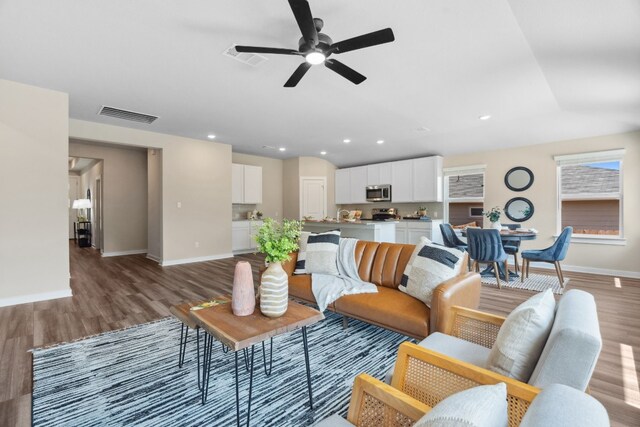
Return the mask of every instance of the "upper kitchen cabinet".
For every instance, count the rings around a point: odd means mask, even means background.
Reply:
[[[413,160],[405,160],[403,161],[391,162],[391,183],[392,187],[391,192],[391,198],[394,203],[413,202]]]
[[[236,164],[232,164],[232,203],[237,204],[258,204],[262,203],[262,167],[258,166]]]
[[[367,185],[386,185],[391,184],[391,175],[392,163],[382,163],[380,164],[375,164],[366,166],[367,170]]]
[[[347,204],[351,203],[351,198],[350,169],[337,169],[335,172],[335,204]]]
[[[442,167],[443,161],[441,156],[433,156],[423,158],[413,159],[413,202],[439,202],[443,201],[443,177]]]
[[[366,199],[367,174],[367,166],[358,167],[350,168],[350,203],[358,203],[356,204],[368,203]]]

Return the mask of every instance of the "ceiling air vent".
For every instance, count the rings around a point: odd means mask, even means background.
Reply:
[[[100,115],[112,117],[120,119],[132,121],[145,123],[149,124],[154,122],[159,117],[152,115],[146,114],[125,110],[107,106],[103,105],[100,110],[98,114]]]
[[[268,59],[268,58],[257,54],[251,53],[240,53],[235,50],[235,44],[225,50],[223,53],[224,56],[230,57],[236,60],[249,65],[255,67]]]

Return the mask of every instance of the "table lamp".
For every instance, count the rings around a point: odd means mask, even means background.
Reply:
[[[78,215],[78,221],[85,221],[87,220],[86,213],[86,209],[88,209],[92,208],[92,204],[90,199],[76,199],[73,203],[72,208],[75,209],[80,209],[85,211],[81,211],[80,215]]]

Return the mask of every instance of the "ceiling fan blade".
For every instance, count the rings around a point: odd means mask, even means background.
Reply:
[[[295,55],[303,55],[299,51],[290,49],[278,48],[262,47],[244,46],[240,46],[236,45],[235,48],[236,51],[242,53],[253,53],[272,54]]]
[[[318,44],[318,35],[312,15],[309,4],[306,0],[289,0],[289,3],[299,27],[303,37],[307,42],[312,43],[314,47]]]
[[[325,62],[325,66],[335,72],[349,80],[353,83],[357,85],[363,82],[367,78],[346,65],[339,61],[334,59],[327,59]]]
[[[329,51],[337,54],[373,46],[394,41],[395,39],[393,32],[390,27],[382,30],[377,31],[359,36],[332,44]]]
[[[304,61],[294,72],[290,78],[287,81],[283,87],[295,87],[301,79],[306,73],[312,65]]]

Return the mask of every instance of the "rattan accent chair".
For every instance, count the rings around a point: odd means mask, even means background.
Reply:
[[[521,382],[425,348],[413,343],[405,342],[400,347],[391,385],[405,394],[432,407],[449,396],[464,390],[483,385],[489,385],[504,382],[507,387],[508,418],[510,427],[519,426],[520,422],[532,401],[541,389]]]

